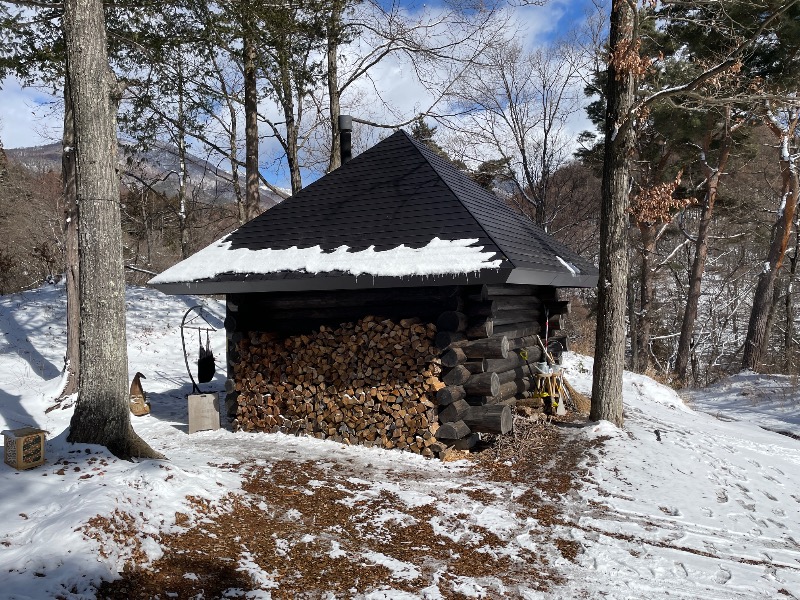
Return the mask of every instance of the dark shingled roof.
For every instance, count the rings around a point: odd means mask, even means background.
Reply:
[[[354,252],[374,245],[376,251],[387,250],[403,244],[415,248],[425,246],[434,238],[445,240],[478,239],[476,244],[504,259],[500,268],[469,275],[420,278],[362,277],[358,279],[341,273],[310,274],[298,272],[241,275],[227,274],[206,281],[156,285],[162,291],[176,293],[234,293],[238,292],[373,287],[392,287],[400,285],[440,285],[456,283],[511,283],[573,287],[596,286],[597,270],[592,264],[546,234],[542,229],[466,176],[453,165],[403,131],[399,131],[246,224],[228,236],[232,248],[265,249],[320,246],[329,252],[345,244]]]

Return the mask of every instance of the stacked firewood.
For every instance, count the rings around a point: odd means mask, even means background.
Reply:
[[[347,443],[403,449],[429,456],[437,450],[435,434],[438,428],[436,392],[445,386],[439,379],[441,369],[438,351],[433,342],[436,331],[435,325],[421,323],[419,319],[406,319],[396,322],[368,316],[353,323],[346,323],[335,328],[323,326],[313,333],[282,338],[271,333],[249,333],[238,342],[239,361],[233,367],[238,395],[234,430],[300,433]]]

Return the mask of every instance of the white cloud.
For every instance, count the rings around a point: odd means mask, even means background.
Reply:
[[[43,91],[33,88],[23,88],[15,78],[9,77],[2,81],[0,92],[0,137],[5,148],[26,147],[48,144],[60,140],[63,116],[59,99]]]

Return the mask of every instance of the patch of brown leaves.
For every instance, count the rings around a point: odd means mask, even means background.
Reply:
[[[470,515],[439,510],[449,500],[445,489],[432,503],[409,507],[395,493],[371,485],[368,475],[345,463],[326,467],[308,462],[284,460],[265,466],[249,466],[243,494],[228,497],[229,511],[220,514],[197,502],[194,522],[185,514],[176,515],[177,524],[186,528],[182,533],[163,535],[160,540],[165,556],[145,567],[143,556],[136,555],[119,580],[101,585],[98,599],[158,598],[201,598],[242,597],[250,590],[267,589],[273,598],[348,598],[380,588],[417,592],[435,583],[444,598],[462,598],[457,586],[460,577],[478,578],[495,598],[513,597],[518,586],[546,591],[563,581],[557,569],[548,562],[547,553],[515,547],[515,558],[503,553],[510,542],[468,520]],[[518,421],[516,438],[494,440],[494,445],[474,456],[463,486],[455,491],[480,507],[499,502],[486,480],[524,487],[525,491],[517,500],[518,519],[534,518],[538,524],[532,535],[546,538],[563,557],[574,562],[581,546],[552,532],[557,525],[570,525],[560,500],[575,486],[575,470],[589,448],[564,426]],[[110,533],[116,543],[124,544],[136,537],[121,514],[110,520],[94,519],[90,526]],[[401,575],[374,560],[379,554],[408,565]],[[400,486],[410,474],[402,471],[391,475]],[[260,580],[253,573],[268,574],[269,581]],[[442,535],[442,529],[454,535]]]

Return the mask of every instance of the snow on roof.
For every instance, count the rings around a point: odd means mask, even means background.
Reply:
[[[363,275],[399,277],[474,273],[482,270],[500,268],[502,258],[493,259],[497,253],[484,251],[483,246],[474,246],[478,239],[450,240],[432,239],[427,245],[415,249],[402,244],[389,250],[377,251],[371,246],[362,251],[350,252],[348,246],[341,246],[330,252],[326,252],[318,245],[306,248],[291,247],[286,249],[263,249],[231,248],[231,242],[228,237],[214,243],[150,280],[150,284],[180,283],[211,279],[225,273],[253,274],[265,274],[286,271],[301,271],[312,274],[342,272],[356,276]]]

